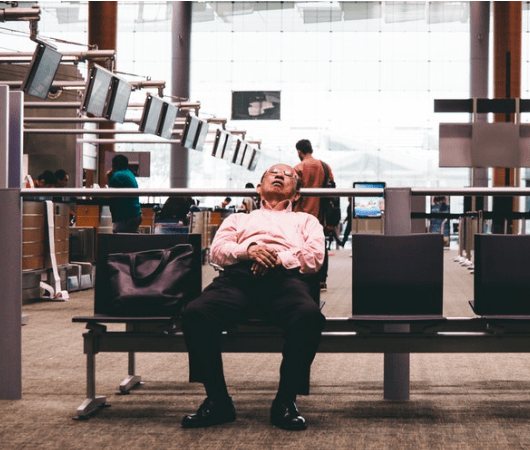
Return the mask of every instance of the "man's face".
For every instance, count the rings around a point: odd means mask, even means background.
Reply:
[[[64,179],[58,181],[57,183],[58,187],[67,187],[68,183],[69,177],[67,174]]]
[[[275,199],[279,201],[288,200],[294,201],[298,199],[300,195],[296,188],[298,180],[296,173],[292,167],[282,164],[278,164],[273,166],[265,173],[261,183],[257,188],[258,192],[263,199],[270,200]]]

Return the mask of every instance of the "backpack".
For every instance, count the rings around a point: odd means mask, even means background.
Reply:
[[[339,224],[341,220],[340,197],[320,197],[320,215],[323,220],[324,227],[328,226],[335,227]],[[336,184],[330,177],[330,173],[329,166],[321,160],[325,176],[322,188],[336,188]]]

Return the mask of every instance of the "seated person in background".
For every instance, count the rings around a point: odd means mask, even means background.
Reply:
[[[160,220],[173,220],[178,222],[182,222],[182,224],[186,225],[189,223],[188,214],[190,212],[190,208],[196,204],[194,200],[190,197],[169,197],[164,204],[157,218]]]
[[[223,201],[219,207],[221,209],[227,209],[232,200],[230,197],[226,197]]]
[[[57,182],[56,186],[62,188],[66,187],[68,186],[69,176],[67,172],[63,169],[58,169],[54,174],[56,178]]]
[[[57,185],[57,180],[54,174],[51,170],[45,170],[44,172],[39,175],[36,182],[35,183],[35,187],[46,188],[56,187]]]
[[[240,213],[232,214],[224,220],[216,234],[211,247],[211,261],[224,268],[223,273],[210,284],[199,297],[188,304],[183,311],[182,326],[189,356],[191,382],[203,382],[207,397],[196,413],[185,416],[182,421],[183,428],[194,428],[235,421],[236,416],[235,407],[227,391],[223,370],[220,342],[221,331],[234,326],[249,310],[258,311],[283,330],[285,339],[278,391],[270,409],[271,423],[283,429],[296,430],[306,429],[305,419],[299,414],[295,401],[297,394],[305,395],[309,394],[309,379],[310,367],[316,353],[325,319],[310,293],[309,285],[301,278],[303,274],[316,273],[324,262],[325,242],[322,226],[314,216],[292,210],[292,204],[300,197],[298,176],[290,166],[277,164],[265,172],[257,189],[261,199],[261,207],[248,214]]]
[[[130,196],[128,197],[120,197],[111,199],[110,204],[113,226],[113,233],[136,233],[142,220],[141,208],[138,196]],[[134,174],[128,169],[128,158],[122,154],[117,154],[112,160],[112,168],[107,172],[108,184],[108,188],[139,188]]]

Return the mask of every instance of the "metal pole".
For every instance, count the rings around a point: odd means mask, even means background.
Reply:
[[[8,171],[9,141],[9,87],[4,85],[0,85],[0,188],[4,188],[8,187]]]
[[[9,97],[9,141],[8,164],[8,187],[13,188],[20,188],[22,179],[22,166],[23,144],[23,133],[22,129],[23,119],[23,92],[10,92]]]
[[[172,4],[172,34],[173,38],[172,47],[172,96],[184,99],[189,99],[190,92],[190,52],[191,30],[192,2],[174,1]],[[171,148],[170,177],[170,187],[186,187],[188,184],[188,168],[189,150],[178,143],[172,143]],[[181,118],[184,111],[178,113]]]
[[[385,235],[405,235],[411,233],[411,188],[385,188]],[[409,400],[410,396],[410,355],[407,353],[393,353],[389,354],[385,353],[384,358],[384,399],[389,400]],[[410,332],[410,324],[389,324],[384,326],[385,332]]]
[[[0,254],[4,256],[0,261],[0,278],[3,282],[0,291],[0,399],[12,400],[20,399],[22,395],[21,332],[22,276],[22,229],[20,188],[16,189],[0,189],[0,202],[3,212],[0,216]]]

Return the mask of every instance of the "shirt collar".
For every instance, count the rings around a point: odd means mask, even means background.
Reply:
[[[261,206],[263,209],[280,211],[284,211],[288,212],[292,211],[292,202],[289,200],[285,200],[277,204],[275,208],[272,208],[270,204],[267,200],[262,200],[261,202]]]

